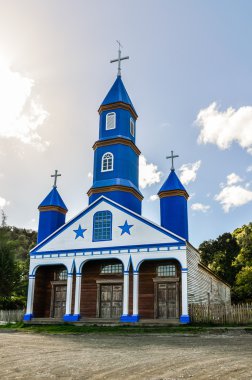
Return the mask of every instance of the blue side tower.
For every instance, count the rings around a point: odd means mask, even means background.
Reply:
[[[93,202],[102,195],[103,195],[141,215],[141,204],[143,197],[139,189],[138,177],[139,169],[139,155],[141,153],[135,144],[137,114],[122,81],[120,71],[113,85],[101,105],[98,111],[100,115],[99,134],[99,140],[93,145],[94,153],[93,184],[88,192],[89,204]]]
[[[68,210],[55,186],[53,188],[47,196],[38,207],[39,211],[39,222],[37,243],[39,243],[55,231],[64,224],[65,224],[65,220],[66,214]]]
[[[177,176],[173,167],[167,179],[159,191],[158,194],[160,202],[161,226],[167,229],[188,240],[188,225],[187,204],[187,200],[189,196],[187,192]]]

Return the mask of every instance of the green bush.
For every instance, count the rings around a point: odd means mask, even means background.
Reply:
[[[9,297],[0,297],[0,310],[16,310],[25,309],[26,303],[26,297],[20,296],[13,296]]]

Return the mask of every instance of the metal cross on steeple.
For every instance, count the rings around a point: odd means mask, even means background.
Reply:
[[[121,76],[121,61],[127,59],[129,59],[129,56],[121,57],[121,49],[122,45],[121,45],[120,41],[117,40],[116,42],[117,42],[119,46],[118,53],[118,59],[111,60],[110,63],[118,62],[118,74],[116,75]]]
[[[171,157],[172,163],[171,170],[174,171],[175,170],[174,167],[174,158],[180,157],[178,155],[174,155],[172,150],[171,152],[171,156],[167,156],[166,159],[170,159]]]
[[[61,176],[61,174],[58,174],[58,170],[55,170],[55,174],[50,176],[53,177],[54,177],[54,183],[53,187],[56,188],[57,188],[57,177]]]

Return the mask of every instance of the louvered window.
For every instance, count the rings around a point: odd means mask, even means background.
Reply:
[[[107,240],[111,240],[112,238],[112,215],[110,211],[99,211],[94,214],[93,225],[93,239],[94,241]]]
[[[106,115],[106,130],[108,130],[115,129],[116,125],[116,116],[115,112],[111,112]]]
[[[102,161],[101,170],[102,172],[111,171],[113,170],[113,164],[114,158],[112,153],[108,152],[102,156]]]
[[[130,132],[133,137],[135,136],[135,124],[133,119],[131,117],[130,120]]]

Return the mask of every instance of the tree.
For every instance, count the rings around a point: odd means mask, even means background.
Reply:
[[[238,274],[237,273],[234,289],[234,294],[236,301],[241,301],[239,300],[246,301],[251,301],[252,299],[252,266],[247,266],[243,268],[242,268]]]
[[[8,297],[12,295],[18,282],[19,282],[19,275],[17,269],[17,267],[14,260],[14,256],[11,251],[11,250],[6,243],[7,242],[1,241],[0,246],[0,296],[3,297]]]
[[[202,259],[202,262],[206,265],[225,281],[231,285],[233,285],[235,281],[236,275],[238,271],[237,267],[234,264],[236,258],[240,250],[240,248],[235,238],[229,233],[225,233],[221,235],[215,240],[204,241],[199,247],[199,251]]]

